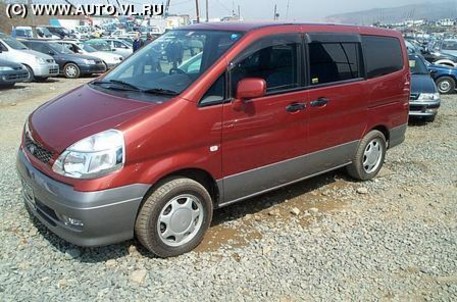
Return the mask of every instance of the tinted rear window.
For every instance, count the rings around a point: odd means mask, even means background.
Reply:
[[[364,52],[366,69],[368,78],[373,78],[394,72],[403,69],[403,60],[401,46],[399,40],[395,38],[370,36],[362,36],[362,43]]]

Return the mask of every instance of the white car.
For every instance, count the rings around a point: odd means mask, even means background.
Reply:
[[[111,39],[107,38],[109,39],[102,39],[105,41],[110,45],[111,49],[113,49],[115,50],[117,54],[121,55],[125,58],[132,54],[133,52],[133,50],[132,45],[131,45],[127,42],[123,40],[117,39]]]
[[[90,55],[96,57],[100,59],[104,62],[108,69],[110,69],[122,62],[123,58],[121,55],[107,52],[99,51],[87,44],[81,42],[75,41],[59,41],[58,43],[66,46],[72,51],[76,53]]]

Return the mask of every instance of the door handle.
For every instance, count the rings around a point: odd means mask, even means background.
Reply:
[[[317,98],[319,99],[310,102],[310,105],[313,107],[321,107],[326,105],[329,101],[327,98]]]
[[[285,108],[287,112],[295,112],[303,110],[306,108],[306,104],[305,103],[301,103],[295,102],[290,104]]]

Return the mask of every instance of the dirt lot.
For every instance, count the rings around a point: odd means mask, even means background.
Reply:
[[[20,186],[14,167],[16,153],[24,120],[37,106],[63,92],[90,80],[86,78],[75,80],[58,78],[48,83],[18,84],[15,89],[0,91],[0,166],[2,172],[0,182],[0,240],[0,301],[84,300],[97,301],[119,300],[198,301],[248,301],[257,300],[280,301],[344,300],[409,301],[454,301],[457,293],[457,95],[443,96],[442,107],[435,122],[427,124],[419,122],[410,122],[405,143],[389,151],[381,175],[369,182],[354,182],[342,171],[332,172],[217,211],[212,226],[204,240],[195,252],[167,260],[154,258],[133,241],[101,248],[85,249],[64,242],[28,216],[22,202]]]

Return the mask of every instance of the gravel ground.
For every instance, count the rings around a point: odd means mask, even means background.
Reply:
[[[59,239],[30,217],[24,207],[15,170],[15,155],[24,118],[37,106],[61,90],[57,88],[32,97],[26,102],[11,102],[12,95],[0,93],[0,98],[7,96],[11,105],[0,107],[0,171],[0,223],[0,301],[249,301],[256,300],[279,301],[336,301],[340,300],[373,301],[455,301],[457,297],[457,139],[457,96],[444,96],[442,107],[435,122],[430,124],[414,123],[409,126],[405,143],[389,151],[381,176],[370,182],[353,182],[340,170],[216,211],[213,224],[203,243],[193,252],[171,259],[156,259],[133,241],[101,248],[78,248]],[[63,90],[76,83],[60,79]]]

